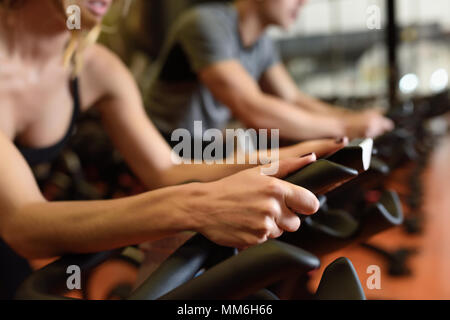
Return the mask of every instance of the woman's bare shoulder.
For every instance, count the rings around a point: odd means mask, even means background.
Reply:
[[[124,66],[122,62],[118,56],[109,49],[104,46],[100,44],[95,44],[86,49],[84,56],[84,62],[83,71],[86,72],[91,73],[92,76],[99,76],[101,77],[115,75],[120,75],[120,72],[123,72]]]
[[[99,89],[101,94],[106,94],[119,91],[124,85],[126,80],[130,78],[130,74],[127,68],[117,55],[103,45],[95,44],[88,48],[85,53],[82,75],[91,86]]]

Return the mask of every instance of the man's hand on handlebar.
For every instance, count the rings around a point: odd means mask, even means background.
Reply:
[[[374,138],[394,129],[394,125],[393,121],[389,119],[382,115],[381,111],[374,109],[369,109],[364,111],[358,112],[344,116],[344,120],[346,124],[345,130],[350,139],[363,137],[368,138]]]

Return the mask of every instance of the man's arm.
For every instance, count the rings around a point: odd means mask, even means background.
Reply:
[[[346,134],[345,125],[341,119],[337,119],[326,115],[319,114],[304,110],[289,102],[275,96],[263,92],[256,81],[251,77],[238,61],[234,60],[229,60],[210,65],[199,72],[199,77],[217,99],[229,107],[237,118],[250,127],[259,128],[280,129],[280,137],[296,140],[301,140],[334,137],[341,137]]]
[[[350,115],[350,111],[340,107],[334,106],[319,100],[300,91],[296,84],[282,63],[277,63],[266,71],[261,77],[260,84],[263,91],[278,97],[286,101],[301,107],[306,110],[320,114],[337,116]]]
[[[351,111],[342,107],[334,106],[319,100],[300,91],[296,84],[282,63],[278,63],[267,70],[261,78],[260,83],[263,90],[295,105],[314,113],[339,118],[342,122],[346,124],[347,135],[351,137],[363,136],[374,137],[380,135],[385,132],[393,129],[393,125],[392,121],[384,117],[379,109],[368,109],[361,111]]]
[[[285,96],[289,99],[284,99],[277,95],[265,93],[258,84],[240,63],[232,44],[235,40],[235,28],[230,26],[229,21],[223,21],[219,16],[203,10],[193,10],[181,17],[175,30],[176,37],[188,59],[191,68],[207,88],[211,91],[215,98],[230,108],[236,117],[249,127],[267,129],[279,129],[281,137],[296,140],[349,136],[350,138],[380,131],[378,127],[380,121],[370,120],[368,116],[337,117],[328,113],[328,107],[313,99],[300,95],[285,71],[277,62],[278,58],[272,42],[267,38],[262,38],[260,50],[261,56],[258,62],[263,70],[274,70],[274,75],[267,76],[267,86],[271,84],[282,93],[281,97]],[[307,107],[299,108],[296,104],[296,100],[301,100]],[[312,112],[311,109],[316,110],[324,109],[325,112]],[[288,87],[280,90],[284,86]]]
[[[216,63],[204,68],[198,72],[199,77],[217,99],[229,107],[237,118],[250,127],[259,128],[280,129],[280,137],[295,140],[300,140],[347,136],[351,138],[360,137],[375,137],[393,128],[393,123],[376,112],[351,113],[343,115],[329,114],[329,112],[311,112],[310,108],[327,110],[329,107],[314,103],[316,99],[308,98],[310,105],[307,110],[300,108],[294,103],[290,102],[299,99],[298,90],[293,88],[292,79],[287,85],[288,89],[284,89],[281,94],[286,100],[264,92],[259,85],[247,72],[237,60],[228,60]],[[284,84],[282,80],[276,87],[281,88]],[[271,81],[275,83],[275,79]]]

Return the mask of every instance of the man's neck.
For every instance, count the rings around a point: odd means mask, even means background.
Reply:
[[[39,61],[43,63],[47,62],[61,56],[70,35],[65,25],[64,15],[60,14],[54,4],[47,0],[32,0],[24,2],[23,6],[9,11],[0,13],[1,17],[5,16],[4,22],[0,24],[0,31],[8,49],[8,54],[14,57],[20,57],[21,60],[34,62]]]
[[[245,47],[249,47],[256,43],[265,31],[267,24],[263,22],[257,11],[255,9],[253,1],[236,1],[234,5],[238,13],[238,18],[239,30],[242,41]]]

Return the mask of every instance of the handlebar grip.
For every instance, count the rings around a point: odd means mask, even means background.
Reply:
[[[317,195],[322,195],[357,177],[358,175],[358,171],[354,169],[323,159],[321,159],[303,168],[297,172],[285,178],[285,181],[289,182],[307,189]]]
[[[371,164],[373,147],[373,139],[355,139],[347,146],[326,158],[328,159],[326,160],[357,170],[359,174],[368,170]]]
[[[69,266],[74,265],[79,266],[82,272],[87,272],[91,270],[113,256],[120,254],[121,250],[113,250],[94,254],[72,255],[65,256],[41,269],[36,271],[29,276],[19,288],[16,294],[16,299],[21,300],[75,300],[52,293],[56,287],[57,288],[64,284],[67,279],[67,275],[66,271]]]
[[[389,229],[400,225],[403,221],[403,214],[400,201],[396,193],[392,191],[387,191],[382,196],[379,202],[372,205],[359,215],[359,220],[343,210],[337,210],[326,212],[321,212],[315,216],[309,216],[304,219],[304,223],[301,231],[294,233],[286,233],[280,238],[289,243],[300,246],[306,250],[320,257],[324,255],[343,248],[352,243],[365,241],[374,235]]]
[[[269,240],[263,244],[247,249],[215,266],[210,269],[203,274],[163,296],[160,300],[194,300],[243,299],[255,292],[286,277],[292,272],[298,273],[305,272],[316,269],[320,267],[320,262],[318,258],[311,254],[299,248],[274,240]]]
[[[178,249],[151,274],[140,287],[135,290],[129,299],[136,300],[155,300],[181,285],[192,279],[205,265],[211,257],[220,252],[223,259],[227,258],[233,254],[234,249],[222,247],[218,246],[201,235],[197,234],[189,240],[182,246]]]
[[[349,259],[343,257],[336,260],[325,269],[318,288],[315,295],[315,300],[366,300],[364,291],[355,269],[353,265]]]
[[[367,239],[376,234],[393,227],[401,225],[404,219],[403,212],[400,200],[396,192],[392,191],[385,191],[382,195],[379,201],[371,206],[364,214],[361,220],[360,234],[359,237]]]

